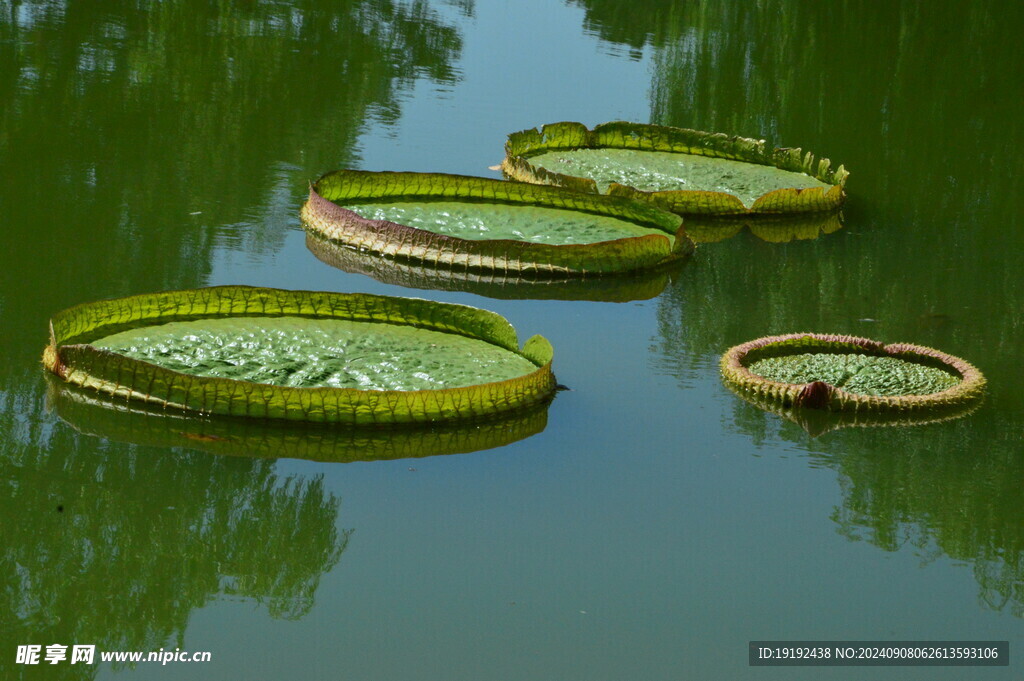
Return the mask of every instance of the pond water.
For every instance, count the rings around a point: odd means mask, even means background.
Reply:
[[[0,256],[0,506],[0,677],[99,679],[761,679],[863,679],[863,668],[751,668],[746,659],[750,640],[1010,640],[1010,667],[872,669],[872,679],[1019,678],[1024,611],[1024,398],[1020,357],[1024,298],[1019,99],[1024,76],[1021,5],[795,1],[761,3],[599,0],[368,0],[275,2],[15,0],[0,4],[0,203],[5,241]],[[232,431],[197,435],[182,424],[175,447],[92,424],[96,406],[66,414],[38,364],[50,314],[76,303],[143,292],[222,284],[412,295],[485,307],[506,316],[523,334],[542,333],[553,342],[560,392],[540,425],[485,451],[419,458],[327,463],[303,460],[295,432],[258,435],[274,448],[211,453]],[[721,131],[814,150],[851,170],[843,227],[815,238],[765,240],[745,226],[703,245],[657,294],[626,302],[523,300],[401,287],[331,267],[310,254],[297,215],[312,179],[337,168],[450,172],[495,177],[506,133],[564,119],[592,124],[619,119]],[[817,435],[737,399],[718,379],[718,358],[725,348],[761,336],[806,329],[937,347],[976,364],[990,378],[987,402],[962,419],[911,427],[843,428]],[[16,648],[33,645],[95,645],[99,651],[210,650],[207,663],[17,665]]]

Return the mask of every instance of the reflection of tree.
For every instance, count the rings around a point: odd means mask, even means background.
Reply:
[[[0,200],[14,270],[0,273],[3,290],[13,290],[23,277],[59,268],[66,289],[95,290],[91,272],[113,272],[109,294],[194,286],[207,275],[213,248],[223,239],[246,240],[249,250],[274,247],[283,239],[283,229],[238,229],[236,224],[268,210],[292,215],[292,195],[301,193],[307,180],[328,169],[357,162],[356,138],[373,121],[393,122],[399,114],[400,92],[421,78],[451,83],[458,75],[452,63],[461,50],[461,35],[423,0],[348,0],[326,3],[307,0],[285,3],[256,0],[232,3],[183,0],[141,4],[127,1],[41,0],[7,3],[0,20]],[[27,290],[3,312],[16,319],[36,319],[16,312],[36,309],[39,292]],[[64,298],[45,309],[64,308]]]
[[[263,602],[273,617],[298,618],[310,610],[319,578],[337,562],[349,536],[335,528],[339,502],[316,480],[280,479],[271,460],[228,458],[106,443],[80,436],[44,415],[38,355],[48,313],[83,300],[201,284],[210,272],[215,250],[226,242],[249,253],[276,247],[284,237],[281,225],[245,225],[257,216],[275,212],[291,219],[306,180],[328,169],[357,162],[357,136],[375,122],[387,124],[399,115],[401,93],[420,78],[452,83],[462,40],[457,30],[423,0],[241,1],[170,0],[155,3],[73,0],[18,0],[0,4],[0,196],[6,252],[0,272],[0,317],[6,362],[0,394],[0,462],[5,492],[0,498],[4,519],[0,549],[0,630],[5,644],[93,643],[108,649],[156,649],[182,637],[191,612],[214,598],[239,596]],[[0,678],[17,678],[12,655],[0,661]],[[76,664],[74,668],[89,677],[96,669]],[[470,13],[473,3],[459,0],[457,7]]]
[[[1014,257],[990,257],[995,243],[1019,249],[1020,240],[1006,239],[1023,208],[1013,173],[1024,128],[1008,125],[1024,67],[1019,61],[1007,65],[1002,50],[1017,43],[1005,12],[1024,13],[1024,8],[964,7],[866,2],[742,4],[707,0],[665,4],[674,20],[648,26],[657,64],[651,92],[654,122],[708,128],[758,136],[778,130],[781,143],[801,143],[847,164],[852,169],[847,229],[814,241],[772,245],[744,236],[699,248],[694,265],[661,300],[665,361],[683,373],[694,357],[719,354],[727,346],[766,334],[804,330],[824,330],[935,345],[973,359],[985,368],[1011,365],[1017,353],[1015,337],[1024,326],[1019,269]],[[594,23],[610,16],[602,0],[579,0]],[[938,77],[972,96],[935,95]],[[857,55],[857,69],[836,53]],[[629,22],[646,21],[645,13],[632,13]],[[885,72],[884,80],[864,75]],[[720,88],[693,93],[695,87]]]
[[[824,459],[839,472],[844,500],[833,516],[842,534],[853,540],[865,540],[892,552],[909,543],[924,555],[939,553],[971,564],[980,588],[979,601],[994,609],[1009,608],[1017,617],[1024,617],[1024,525],[1020,521],[1024,498],[1020,482],[1024,473],[1024,460],[1019,455],[1019,440],[987,443],[971,442],[971,429],[952,424],[947,427],[931,428],[926,438],[912,431],[882,429],[855,433],[856,446],[841,437],[824,445]]]
[[[1015,30],[1024,8],[987,5],[965,7],[947,3],[877,3],[866,0],[846,0],[836,3],[811,3],[795,0],[767,3],[736,3],[725,0],[651,0],[642,12],[615,0],[572,0],[586,11],[584,27],[604,40],[637,49],[647,46],[653,48],[652,122],[727,131],[750,136],[779,135],[781,144],[805,144],[818,151],[839,154],[817,144],[819,135],[850,137],[865,132],[877,133],[878,124],[897,124],[904,132],[923,137],[939,128],[943,133],[930,151],[936,154],[962,142],[946,128],[929,119],[932,107],[957,109],[962,124],[983,119],[1012,120],[1022,63],[1005,57],[1016,52]],[[981,101],[995,116],[977,110]],[[877,145],[868,145],[864,153],[877,153]],[[885,72],[885,79],[871,76]]]
[[[648,0],[644,3],[643,11],[638,11],[635,6],[615,0],[571,0],[572,4],[580,5],[586,12],[584,23],[586,31],[597,35],[606,42],[625,45],[634,50],[640,50],[650,43],[659,46],[664,44],[666,28],[673,23],[672,18],[676,13],[672,5],[683,5],[673,0]]]
[[[6,644],[95,644],[102,650],[156,650],[161,647],[185,647],[184,634],[190,612],[221,596],[247,597],[263,603],[273,617],[298,618],[309,612],[320,577],[336,564],[350,536],[335,526],[340,501],[323,489],[321,480],[280,479],[274,472],[274,461],[228,458],[137,449],[131,453],[92,451],[93,441],[74,438],[71,430],[61,427],[50,435],[51,452],[19,451],[17,479],[8,479],[0,503],[5,520],[0,558],[0,626]],[[5,655],[0,665],[0,677],[16,678],[15,670],[3,671],[14,659]],[[66,667],[89,679],[98,668],[78,665]]]
[[[960,421],[907,428],[847,428],[812,440],[800,427],[735,399],[733,425],[759,444],[779,438],[802,442],[839,473],[845,500],[834,516],[842,534],[894,550],[906,544],[928,554],[942,554],[971,563],[986,603],[1024,615],[1024,535],[1019,434],[1024,427],[1024,393],[1002,375],[1019,364],[1019,340],[1024,321],[1017,224],[1023,208],[1014,173],[1024,128],[1013,124],[1024,64],[1005,57],[1018,51],[1014,27],[1022,22],[1024,7],[848,1],[836,3],[734,3],[723,0],[654,3],[651,13],[619,11],[609,0],[575,0],[587,11],[586,25],[604,39],[652,50],[651,122],[762,137],[780,145],[802,145],[845,164],[851,171],[846,229],[812,241],[770,244],[743,233],[730,240],[700,245],[692,263],[658,301],[659,342],[653,353],[657,368],[689,384],[732,345],[769,334],[811,330],[853,334],[938,347],[971,360],[990,376],[990,400],[976,413]]]
[[[979,585],[979,602],[986,608],[1005,610],[1024,618],[1024,525],[1020,520],[1024,504],[1024,490],[1019,483],[1024,475],[1024,458],[1020,457],[1019,428],[1003,424],[1003,414],[987,408],[961,420],[921,426],[847,428],[812,439],[799,426],[737,399],[733,404],[733,426],[751,438],[756,445],[778,438],[792,441],[809,450],[813,465],[833,468],[837,473],[843,501],[831,515],[839,533],[852,541],[866,541],[886,551],[911,550],[927,562],[943,556],[969,564]]]
[[[907,427],[872,426],[848,428],[814,439],[799,426],[738,399],[733,402],[733,427],[749,436],[756,446],[777,438],[798,442],[810,451],[813,463],[836,469],[844,501],[832,515],[840,534],[854,541],[867,541],[887,551],[913,550],[929,561],[944,555],[971,564],[980,588],[979,600],[987,607],[999,610],[1006,608],[1024,618],[1024,525],[1019,521],[1024,504],[1024,492],[1019,483],[1024,470],[1019,443],[1019,404],[1009,404],[1004,394],[997,406],[1011,410],[982,409],[962,420]]]

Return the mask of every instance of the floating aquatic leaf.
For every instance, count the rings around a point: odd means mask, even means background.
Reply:
[[[977,368],[963,360],[930,348],[907,344],[884,345],[875,341],[856,337],[805,333],[762,338],[732,348],[722,356],[721,366],[723,378],[730,387],[759,404],[774,404],[782,408],[814,408],[840,412],[908,412],[956,408],[977,401],[984,393],[985,379]]]
[[[308,230],[347,247],[397,260],[422,263],[438,270],[499,271],[520,277],[591,276],[654,268],[688,255],[694,249],[677,216],[644,202],[626,198],[585,195],[557,188],[454,175],[410,173],[379,173],[345,170],[323,176],[311,187],[310,196],[301,212]]]
[[[515,332],[503,317],[471,307],[408,298],[239,287],[213,288],[161,293],[81,305],[56,314],[51,322],[51,341],[44,354],[44,366],[66,381],[116,396],[196,412],[311,421],[386,424],[477,418],[511,411],[546,400],[554,392],[550,343],[536,335],[519,350]]]
[[[520,181],[561,186],[584,192],[604,193],[648,200],[682,215],[777,214],[830,211],[842,204],[848,172],[841,166],[835,170],[828,159],[816,159],[813,154],[797,149],[770,149],[763,141],[679,128],[621,122],[606,123],[589,130],[580,123],[563,122],[510,134],[502,167],[507,176]]]

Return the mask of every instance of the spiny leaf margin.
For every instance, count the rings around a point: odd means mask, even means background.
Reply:
[[[653,268],[690,254],[695,249],[677,216],[649,204],[624,197],[595,196],[553,187],[507,182],[486,178],[435,173],[381,172],[338,170],[323,176],[311,186],[309,197],[300,212],[305,228],[336,243],[396,260],[418,262],[439,270],[496,271],[521,277],[590,276]],[[666,233],[664,237],[654,234],[586,244],[552,245],[505,239],[471,240],[440,234],[384,220],[369,220],[346,208],[343,204],[395,198],[415,200],[452,199],[481,202],[551,207],[620,218]]]
[[[845,185],[849,174],[843,165],[833,169],[830,159],[820,158],[799,148],[770,148],[761,140],[675,127],[615,121],[598,125],[591,131],[578,122],[558,122],[510,134],[506,142],[502,170],[506,176],[517,181],[558,186],[589,193],[600,193],[593,179],[561,174],[531,164],[529,158],[548,151],[588,148],[612,148],[692,154],[772,166],[783,170],[804,173],[830,185],[830,189],[816,188],[781,188],[762,195],[748,209],[737,196],[723,192],[688,190],[669,190],[649,192],[616,183],[610,185],[606,194],[644,200],[681,215],[787,214],[836,210],[845,200]]]
[[[932,348],[904,343],[885,345],[877,341],[852,336],[812,333],[797,333],[757,339],[732,347],[722,356],[720,365],[723,381],[732,389],[751,398],[759,407],[768,402],[782,408],[818,408],[836,412],[914,412],[957,408],[980,399],[984,395],[986,380],[979,369],[964,360]],[[813,352],[851,352],[879,356],[890,356],[907,361],[937,364],[960,376],[960,382],[951,388],[926,395],[872,396],[853,393],[820,381],[804,384],[785,383],[768,380],[751,372],[747,366],[758,358]]]
[[[508,321],[495,313],[468,306],[399,297],[230,286],[147,294],[82,304],[55,314],[50,323],[50,342],[43,354],[43,365],[65,381],[109,395],[198,413],[362,425],[381,425],[475,419],[514,411],[551,397],[556,384],[550,367],[554,352],[546,339],[535,335],[520,352],[516,332]],[[412,391],[366,391],[348,388],[296,388],[188,375],[92,346],[89,342],[123,329],[172,321],[225,316],[304,316],[407,325],[470,336],[524,356],[539,368],[515,379],[458,388]]]

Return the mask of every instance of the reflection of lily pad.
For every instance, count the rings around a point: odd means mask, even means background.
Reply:
[[[770,243],[786,243],[798,240],[813,240],[824,234],[834,233],[843,227],[842,210],[823,213],[812,213],[778,216],[768,215],[720,216],[690,216],[686,218],[687,233],[697,244],[718,242],[734,237],[746,228],[757,238]]]
[[[469,292],[497,299],[542,299],[623,302],[651,299],[662,292],[681,263],[675,262],[662,267],[624,273],[611,277],[581,277],[577,276],[525,277],[500,271],[473,271],[438,268],[420,263],[398,261],[359,251],[307,232],[306,246],[320,261],[344,271],[367,275],[381,282],[411,288]]]
[[[50,376],[46,404],[78,431],[109,439],[143,445],[190,448],[214,454],[263,458],[294,458],[332,462],[387,460],[472,452],[504,446],[542,432],[547,423],[547,407],[545,403],[493,419],[464,423],[384,428],[371,428],[299,423],[279,420],[245,419],[174,412],[140,402],[128,402],[97,394],[62,382]]]
[[[496,271],[523,277],[599,275],[658,267],[692,252],[693,246],[676,216],[646,203],[621,197],[591,196],[556,188],[453,175],[410,173],[378,173],[344,170],[325,175],[311,187],[309,199],[301,210],[306,228],[323,237],[358,250],[398,260],[421,263],[442,271]]]
[[[784,214],[835,210],[845,199],[844,188],[848,173],[842,166],[835,170],[828,159],[816,159],[813,154],[797,149],[771,149],[763,141],[679,128],[621,122],[606,123],[589,130],[583,124],[566,122],[547,125],[509,135],[503,169],[508,177],[521,181],[561,186],[585,192],[602,193],[646,199],[682,215]]]
[[[760,404],[769,403],[785,408],[814,408],[840,412],[905,412],[953,408],[974,402],[984,394],[985,380],[978,369],[963,360],[930,348],[906,344],[883,345],[875,341],[856,337],[818,334],[793,334],[758,339],[732,348],[723,355],[721,366],[724,380],[734,389]]]
[[[734,385],[727,382],[727,387],[744,400],[761,409],[778,415],[798,425],[813,437],[844,428],[869,427],[900,427],[924,425],[942,422],[963,417],[975,411],[982,400],[972,400],[960,405],[938,410],[930,410],[903,412],[835,412],[819,409],[807,409],[796,407],[783,407],[775,400],[750,392],[741,391]]]
[[[408,298],[237,287],[217,287],[146,295],[80,305],[57,314],[51,321],[51,341],[44,354],[45,367],[68,382],[113,395],[195,412],[312,421],[386,424],[476,418],[526,407],[548,398],[554,390],[550,343],[536,335],[520,351],[514,329],[497,314],[469,307]]]

